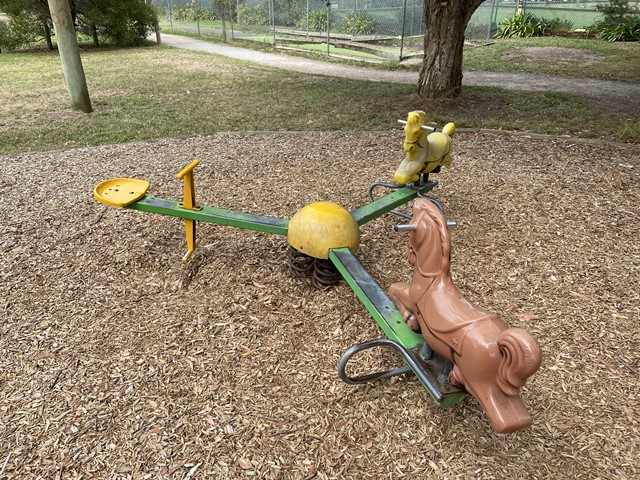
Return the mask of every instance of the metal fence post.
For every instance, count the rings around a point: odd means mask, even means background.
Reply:
[[[496,9],[496,1],[498,0],[492,0],[491,7],[491,9],[489,17],[487,35],[487,40],[491,38],[492,36],[492,31],[493,23],[494,13]]]
[[[200,4],[198,0],[196,3],[195,1],[196,11],[196,15],[197,27],[198,35],[201,35],[200,28]]]
[[[327,13],[326,17],[327,38],[327,56],[331,55],[330,54],[330,10],[331,4],[330,0],[326,0]]]
[[[276,42],[275,23],[275,9],[274,0],[270,0],[269,2],[270,18],[272,29],[273,45],[275,46]]]
[[[403,58],[403,51],[405,35],[406,16],[407,6],[407,0],[403,0],[403,7],[402,26],[401,31],[400,48],[399,61],[402,62]]]

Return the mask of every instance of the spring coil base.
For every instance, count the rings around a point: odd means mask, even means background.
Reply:
[[[314,287],[318,289],[325,289],[337,284],[340,280],[341,276],[333,263],[327,260],[314,258],[299,251],[290,246],[288,250],[288,265],[291,272],[297,276],[311,276],[311,280]]]
[[[288,254],[288,265],[291,271],[294,275],[301,276],[307,275],[311,274],[314,268],[314,261],[313,257],[311,257],[298,251],[289,245]]]

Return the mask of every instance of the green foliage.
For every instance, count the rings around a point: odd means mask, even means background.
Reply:
[[[173,9],[173,18],[177,20],[191,21],[202,20],[212,21],[216,20],[216,14],[211,10],[205,9],[200,7],[188,6],[181,6]]]
[[[620,24],[610,25],[604,25],[598,33],[597,37],[610,42],[625,41],[627,42],[632,41],[640,41],[640,17],[633,18],[629,18]]]
[[[51,24],[47,2],[40,2],[32,0],[0,0],[0,11],[4,12],[9,18],[9,23],[0,22],[0,48],[11,49],[17,49],[41,41],[44,37],[44,32],[43,28],[45,23]]]
[[[42,41],[43,35],[42,25],[37,18],[30,16],[24,17],[18,17],[10,19],[9,22],[0,22],[0,49],[14,50]]]
[[[72,4],[72,14],[77,32],[93,36],[95,40],[100,37],[115,45],[122,46],[135,45],[144,43],[148,32],[152,30],[157,17],[155,7],[143,1],[117,0],[75,0]],[[52,25],[47,2],[38,0],[0,0],[0,10],[4,11],[11,19],[10,26],[11,32],[10,37],[14,45],[21,38],[24,45],[43,38],[45,24]],[[7,37],[6,30],[3,38]]]
[[[372,17],[366,12],[353,10],[346,15],[342,21],[340,27],[340,31],[354,35],[368,35],[374,33],[376,30],[376,24]]]
[[[553,35],[553,34],[561,32],[565,32],[569,31],[573,29],[573,23],[568,20],[561,20],[558,16],[549,21],[544,20],[545,27],[545,33]]]
[[[18,17],[26,15],[30,17],[36,17],[42,20],[49,17],[49,10],[47,1],[29,0],[0,0],[0,11],[3,12],[12,19]]]
[[[172,16],[174,20],[188,20],[192,21],[195,20],[195,13],[193,9],[189,6],[181,6],[173,9]]]
[[[308,26],[310,31],[325,32],[327,29],[327,13],[326,9],[320,9],[311,11],[308,16]],[[304,25],[302,28],[306,28],[306,23],[304,18],[300,21],[304,23]]]
[[[131,2],[127,0],[93,0],[75,4],[77,9],[76,26],[77,30],[88,35],[98,36],[117,46],[127,46],[144,44],[148,31],[153,30],[153,26],[157,19],[157,14],[153,6],[139,1]]]
[[[608,4],[596,5],[597,10],[601,12],[604,17],[602,21],[592,26],[591,29],[597,32],[597,37],[611,42],[622,41],[640,41],[640,18],[638,9],[630,5],[627,0],[609,0]]]
[[[516,37],[528,37],[541,36],[545,33],[546,27],[543,21],[540,20],[530,13],[516,13],[510,18],[506,18],[499,23],[496,37],[501,39]]]
[[[296,0],[271,0],[273,10],[275,13],[275,21],[276,25],[279,25],[291,27],[295,26],[298,20],[302,17],[306,15],[306,3]],[[260,4],[265,11],[269,11],[268,0],[261,0]]]
[[[8,23],[0,21],[0,53],[4,49],[13,49],[18,48],[22,44],[15,42],[13,37],[13,33]]]
[[[268,25],[268,18],[266,12],[262,7],[258,6],[249,7],[245,5],[241,7],[239,11],[241,24],[248,25],[264,26]]]
[[[605,4],[597,4],[596,9],[603,14],[604,18],[600,25],[613,25],[622,24],[639,13],[636,7],[629,5],[628,0],[610,0]]]

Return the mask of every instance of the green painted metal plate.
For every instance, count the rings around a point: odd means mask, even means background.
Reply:
[[[375,280],[370,275],[351,252],[347,249],[330,249],[329,258],[340,272],[344,278],[387,337],[400,343],[404,348],[408,349],[421,346],[424,341],[421,335],[412,331],[402,317],[401,313]]]
[[[367,223],[402,205],[407,203],[417,196],[417,191],[409,187],[404,187],[358,208],[354,209],[351,213],[359,226]],[[419,191],[422,193],[432,190],[438,183],[433,181],[428,183]]]

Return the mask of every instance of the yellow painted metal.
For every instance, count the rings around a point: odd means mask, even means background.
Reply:
[[[119,208],[124,207],[144,197],[150,186],[149,181],[133,178],[114,178],[103,181],[94,187],[94,196],[95,200],[106,205]]]
[[[195,160],[176,175],[176,179],[182,179],[184,186],[183,202],[177,205],[180,208],[199,211],[202,207],[197,206],[195,194],[194,169],[199,164],[199,160]],[[185,219],[185,231],[187,246],[187,251],[182,259],[183,263],[187,261],[200,243],[196,238],[196,220]]]
[[[185,228],[187,247],[187,251],[182,258],[182,262],[187,262],[192,254],[199,245],[201,240],[196,240],[196,221],[193,220],[185,219]]]
[[[201,210],[201,207],[196,206],[195,195],[194,175],[193,170],[199,164],[199,160],[195,160],[176,175],[176,179],[182,179],[184,184],[184,189],[183,202],[179,206],[186,209],[193,210]]]
[[[291,219],[288,226],[288,243],[297,250],[314,258],[329,259],[329,250],[335,248],[347,248],[353,253],[358,252],[360,241],[360,232],[356,221],[348,211],[338,204],[331,202],[318,202],[306,206],[299,210]]]
[[[453,144],[452,138],[455,132],[455,124],[447,123],[441,132],[430,133],[422,127],[427,125],[428,121],[426,113],[422,111],[409,112],[404,129],[405,137],[403,148],[406,154],[394,175],[394,182],[401,184],[418,181],[420,175],[432,172],[439,166],[447,166],[451,164],[452,160],[450,155]]]

